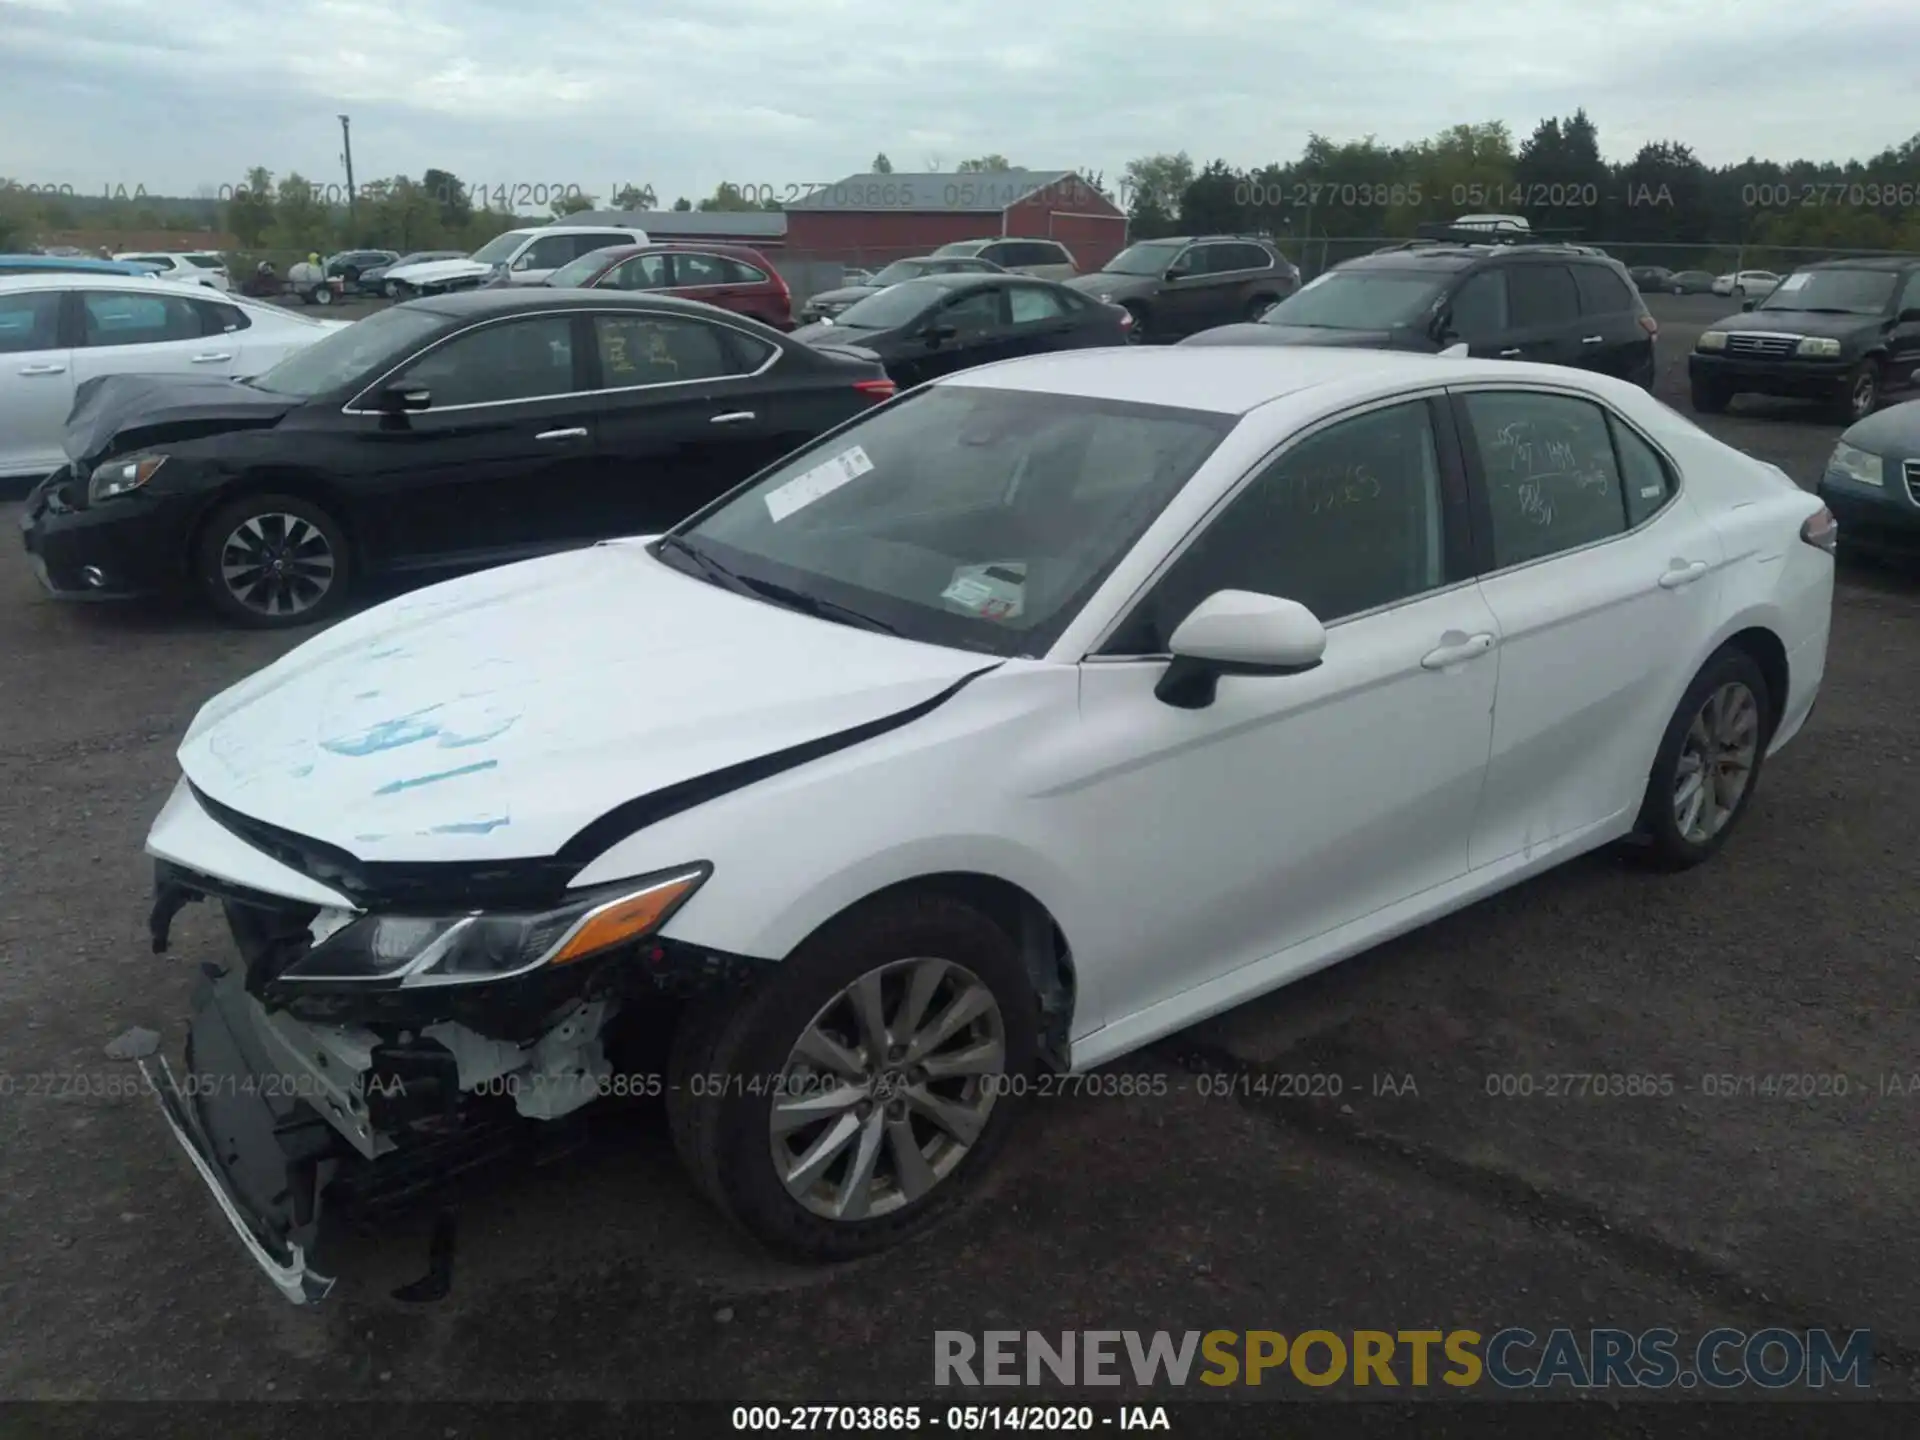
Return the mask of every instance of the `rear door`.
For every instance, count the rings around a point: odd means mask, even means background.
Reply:
[[[429,390],[433,403],[424,411],[400,415],[380,414],[364,396],[347,410],[357,427],[355,448],[363,511],[371,518],[366,537],[385,563],[406,567],[452,557],[490,559],[528,553],[572,539],[567,516],[601,469],[596,437],[598,400],[582,342],[585,318],[571,311],[509,317],[470,328],[430,347],[388,383]]]
[[[1508,327],[1494,353],[1499,357],[1541,363],[1576,365],[1580,363],[1582,331],[1579,292],[1570,267],[1565,261],[1521,258],[1502,266],[1507,278],[1509,312]]]
[[[1008,285],[1010,356],[1029,355],[1098,343],[1095,330],[1081,311],[1071,309],[1058,290],[1049,285],[1037,283],[1016,283]]]
[[[0,475],[45,476],[65,463],[62,438],[76,383],[62,313],[65,290],[50,289],[16,290],[0,296]]]
[[[88,288],[75,291],[79,315],[79,344],[72,354],[75,385],[103,375],[173,373],[222,377],[235,374],[239,348],[226,336],[217,303],[152,291]]]
[[[700,317],[630,310],[609,310],[590,317],[598,390],[596,401],[602,460],[592,480],[570,496],[565,518],[571,540],[661,532],[827,425],[811,426],[775,371],[785,354],[774,342],[741,328]]]
[[[1653,357],[1653,338],[1639,325],[1640,303],[1628,282],[1606,264],[1596,263],[1575,263],[1572,268],[1579,297],[1581,316],[1578,365],[1636,383],[1650,377]]]

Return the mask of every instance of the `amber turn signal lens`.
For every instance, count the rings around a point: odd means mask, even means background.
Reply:
[[[552,965],[565,964],[638,939],[657,927],[706,878],[702,872],[692,872],[658,883],[645,890],[611,901],[591,912],[548,961]]]

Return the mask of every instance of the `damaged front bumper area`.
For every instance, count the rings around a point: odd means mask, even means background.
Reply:
[[[202,963],[179,1073],[158,1053],[138,1057],[169,1126],[249,1254],[283,1296],[301,1305],[324,1298],[335,1281],[313,1269],[323,1218],[375,1226],[478,1168],[551,1146],[567,1127],[547,1125],[602,1097],[661,1093],[614,1074],[607,1047],[613,1021],[663,1013],[659,1003],[740,985],[759,972],[761,962],[707,952],[655,934],[677,903],[661,903],[662,887],[705,872],[701,867],[582,895],[514,896],[511,908],[484,910],[485,886],[452,915],[382,908],[362,894],[353,910],[276,896],[157,855],[152,937],[156,952],[168,949],[174,917],[186,905],[206,900],[223,908],[240,964]]]

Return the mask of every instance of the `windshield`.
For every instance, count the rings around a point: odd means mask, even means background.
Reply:
[[[746,584],[761,582],[858,616],[912,639],[1010,656],[1043,654],[1126,552],[1237,422],[1234,415],[948,383],[929,388],[886,407],[796,456],[678,534]],[[670,547],[661,558],[680,565],[684,559]]]
[[[922,277],[930,272],[932,267],[920,262],[912,261],[897,261],[888,265],[873,275],[868,283],[881,286],[887,286]]]
[[[855,303],[836,319],[835,325],[877,330],[894,328],[906,324],[950,293],[946,286],[921,278],[893,285]]]
[[[1259,324],[1350,330],[1385,330],[1412,323],[1433,305],[1443,291],[1442,281],[1430,276],[1367,271],[1333,272],[1324,275],[1265,313]]]
[[[1123,250],[1104,266],[1103,270],[1108,273],[1149,276],[1162,274],[1184,245],[1176,242],[1172,244],[1158,243],[1144,243],[1131,246]]]
[[[261,390],[306,399],[367,382],[403,358],[449,323],[444,316],[402,306],[377,312],[303,348],[248,383]]]
[[[522,231],[508,231],[492,239],[473,252],[469,258],[478,263],[491,264],[503,264],[510,258],[525,240],[530,232]]]
[[[590,252],[571,261],[555,270],[545,282],[548,286],[558,288],[574,288],[586,286],[606,269],[612,257],[609,250],[603,249]]]
[[[1896,272],[1864,269],[1804,270],[1790,275],[1756,308],[1769,312],[1790,311],[1832,311],[1871,316],[1881,314],[1890,302],[1900,278]]]

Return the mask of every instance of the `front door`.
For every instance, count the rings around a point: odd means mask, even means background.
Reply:
[[[1232,247],[1222,244],[1197,244],[1188,247],[1171,265],[1159,298],[1154,303],[1154,327],[1161,338],[1183,336],[1243,318],[1234,312],[1231,300],[1241,277],[1232,272]]]
[[[736,327],[696,317],[632,311],[612,311],[591,317],[600,385],[598,420],[602,461],[592,481],[575,492],[565,514],[571,536],[579,540],[661,532],[798,444],[780,382],[769,375],[780,353],[776,344]]]
[[[1455,402],[1487,543],[1480,586],[1502,636],[1492,754],[1482,807],[1473,830],[1472,861],[1477,868],[1629,813],[1639,806],[1652,758],[1648,738],[1661,735],[1716,621],[1723,547],[1716,533],[1678,490],[1672,469],[1648,441],[1624,421],[1587,399],[1545,391],[1490,387],[1463,391]]]
[[[0,296],[0,476],[45,476],[65,463],[62,440],[75,389],[71,350],[63,341],[61,318],[63,291],[49,289],[17,291]]]
[[[1075,743],[1072,778],[1059,795],[1076,860],[1121,902],[1087,950],[1110,955],[1098,1004],[1109,1023],[1464,874],[1491,736],[1499,637],[1489,607],[1466,577],[1465,492],[1454,455],[1441,444],[1439,399],[1402,402],[1342,418],[1293,446],[1229,501],[1082,671],[1083,734]],[[1172,632],[1203,598],[1228,588],[1296,598],[1329,624],[1324,663],[1296,676],[1223,676],[1213,704],[1197,710],[1173,708],[1154,696]]]
[[[924,316],[924,324],[948,329],[936,339],[903,341],[903,357],[888,364],[890,372],[903,390],[940,376],[1008,357],[1013,353],[1006,288],[987,284],[946,299]]]
[[[567,514],[574,497],[593,483],[599,467],[597,405],[575,315],[549,313],[492,322],[460,333],[428,350],[390,385],[429,391],[430,408],[411,414],[357,413],[356,460],[373,523],[365,540],[379,551],[382,562],[403,567],[452,559],[492,560],[549,548],[572,537]]]

